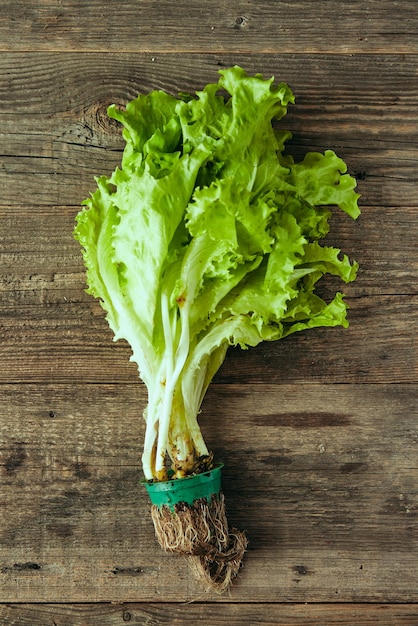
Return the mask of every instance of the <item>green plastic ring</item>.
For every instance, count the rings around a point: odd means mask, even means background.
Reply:
[[[219,495],[221,488],[221,472],[223,465],[222,463],[215,468],[206,472],[183,478],[157,482],[141,481],[148,493],[152,504],[161,507],[165,505],[174,510],[175,504],[182,502],[192,505],[195,500],[205,498],[209,503],[212,495]]]

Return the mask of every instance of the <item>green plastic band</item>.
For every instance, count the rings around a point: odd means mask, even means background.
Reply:
[[[196,500],[204,498],[209,502],[213,494],[218,495],[221,490],[221,472],[223,465],[220,465],[212,470],[184,478],[158,482],[141,481],[145,487],[151,500],[151,503],[160,507],[166,505],[173,511],[174,505],[180,502],[184,502],[190,505]]]

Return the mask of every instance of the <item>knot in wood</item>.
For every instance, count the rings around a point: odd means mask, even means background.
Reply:
[[[237,16],[237,17],[234,24],[234,28],[239,29],[246,27],[249,21],[249,19],[247,16],[243,15],[239,16]]]
[[[108,117],[107,110],[110,103],[99,103],[94,107],[93,114],[95,125],[97,129],[104,133],[109,134],[120,134],[120,126],[117,121],[112,118]]]

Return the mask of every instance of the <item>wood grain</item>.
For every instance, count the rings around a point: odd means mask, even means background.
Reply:
[[[239,62],[250,72],[260,72],[288,82],[297,97],[282,125],[294,133],[288,149],[298,158],[310,150],[334,149],[348,164],[350,173],[357,177],[363,206],[417,206],[416,194],[417,174],[415,165],[418,122],[416,107],[410,105],[418,99],[418,90],[415,78],[417,57],[381,55],[332,56],[284,55],[279,58],[250,55],[225,55],[217,59],[210,55],[187,55],[187,61],[180,66],[176,54],[163,55],[153,62],[145,55],[87,54],[3,54],[0,60],[1,135],[0,154],[0,188],[2,204],[77,205],[94,189],[94,176],[110,173],[120,162],[123,145],[119,126],[107,117],[106,110],[111,102],[123,105],[138,94],[161,88],[173,93],[201,88],[206,82],[218,80],[217,70]]]
[[[218,601],[283,602],[327,601],[331,594],[339,601],[414,601],[418,572],[414,564],[417,545],[418,484],[416,480],[417,430],[416,385],[220,385],[214,384],[208,393],[201,418],[203,431],[218,460],[226,463],[223,482],[231,522],[247,530],[250,542],[243,571],[230,596]],[[161,552],[154,541],[146,493],[139,484],[141,444],[143,433],[142,410],[147,399],[141,385],[19,385],[3,385],[3,425],[0,465],[3,507],[0,511],[0,580],[3,596],[14,602],[142,601],[162,600],[176,602],[202,599],[201,591],[190,577],[184,561]],[[237,423],[236,407],[241,412]]]
[[[82,206],[5,206],[0,204],[0,261],[1,265],[0,286],[0,311],[15,318],[16,308],[22,313],[26,304],[30,311],[36,307],[48,307],[69,304],[77,308],[80,315],[82,306],[92,307],[94,300],[84,294],[85,276],[80,245],[73,239],[75,216]],[[369,206],[362,208],[362,216],[355,222],[339,211],[334,211],[331,221],[331,231],[323,243],[340,248],[360,265],[358,279],[353,283],[344,286],[334,281],[322,286],[323,295],[331,295],[331,289],[342,288],[349,298],[366,298],[370,296],[417,296],[418,261],[416,255],[416,228],[418,207],[395,206],[391,207]],[[97,316],[103,317],[101,310]],[[72,307],[67,306],[68,314]]]
[[[99,605],[95,604],[74,605],[52,604],[35,607],[31,605],[0,605],[0,618],[9,626],[43,626],[51,624],[57,626],[86,626],[125,626],[126,623],[150,626],[162,625],[177,626],[189,626],[190,624],[209,623],[213,626],[242,626],[247,623],[256,626],[325,626],[369,626],[373,624],[388,626],[416,626],[418,618],[418,605],[380,604],[375,605],[353,604],[272,604],[259,605],[249,604],[221,604],[201,603],[179,604],[162,603],[126,603],[115,605],[103,603]]]
[[[416,209],[367,207],[357,224],[342,214],[335,217],[329,243],[340,247],[360,264],[359,278],[354,284],[342,285],[332,281],[323,285],[323,296],[329,298],[333,290],[344,289],[349,305],[350,329],[318,329],[291,337],[274,344],[263,344],[249,351],[230,349],[226,362],[217,376],[217,381],[244,384],[295,382],[415,382],[417,378],[417,339],[413,329],[418,322],[416,309],[418,267],[416,259]],[[137,381],[137,368],[129,362],[130,348],[123,342],[114,343],[103,312],[98,303],[84,293],[85,275],[79,246],[72,236],[75,215],[78,209],[73,207],[45,206],[34,208],[0,206],[2,229],[0,236],[0,260],[2,267],[0,282],[0,330],[2,357],[1,382],[106,382],[131,383]]]
[[[416,79],[418,52],[418,17],[415,0],[336,1],[332,0],[265,0],[196,2],[160,0],[3,0],[0,21],[0,487],[0,623],[9,626],[113,626],[125,624],[302,625],[414,625],[418,623],[417,587],[418,435],[417,394],[417,225],[418,87]],[[218,70],[234,64],[288,82],[297,97],[282,125],[294,133],[287,149],[298,159],[307,151],[332,148],[346,161],[361,194],[362,217],[356,222],[336,213],[328,240],[360,262],[359,280],[345,288],[349,305],[350,329],[320,329],[247,351],[231,350],[206,397],[201,418],[204,434],[219,459],[225,461],[224,484],[230,521],[249,532],[250,544],[241,576],[229,596],[211,598],[195,585],[183,561],[160,552],[153,536],[146,495],[139,483],[145,392],[124,342],[114,344],[99,305],[86,295],[80,249],[72,237],[75,212],[94,186],[93,176],[110,173],[120,161],[123,144],[118,125],[107,118],[106,109],[150,90],[193,91],[216,79]],[[326,280],[320,288],[328,298],[337,285]]]
[[[406,295],[362,298],[347,301],[351,304],[350,316],[351,324],[349,331],[342,329],[320,329],[293,336],[276,343],[265,343],[244,352],[237,348],[231,348],[225,362],[217,376],[217,382],[241,382],[245,384],[295,382],[373,382],[379,383],[400,382],[415,382],[417,375],[417,351],[416,336],[409,331],[418,325],[416,302],[418,297]],[[78,382],[133,382],[137,380],[137,368],[128,360],[132,352],[125,342],[112,343],[113,336],[104,319],[104,314],[97,303],[74,304],[69,296],[61,295],[62,301],[51,305],[16,305],[1,311],[0,328],[2,344],[2,369],[0,373],[0,382]],[[47,291],[42,297],[50,297]]]
[[[0,23],[0,38],[3,50],[118,51],[152,52],[173,51],[177,53],[204,52],[246,52],[266,54],[292,52],[317,53],[338,51],[345,55],[361,50],[376,53],[417,51],[418,24],[414,1],[371,0],[366,4],[350,1],[341,3],[318,0],[308,2],[300,0],[290,2],[271,0],[243,2],[215,0],[196,4],[183,0],[175,2],[175,8],[170,0],[149,0],[143,3],[136,0],[121,0],[115,5],[112,1],[94,0],[67,0],[64,4],[58,0],[32,0],[21,3],[5,0],[1,11],[5,17]]]

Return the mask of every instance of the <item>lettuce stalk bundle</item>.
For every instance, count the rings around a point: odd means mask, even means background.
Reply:
[[[329,232],[330,205],[336,205],[354,219],[359,215],[355,179],[346,173],[346,164],[331,151],[308,153],[300,163],[284,153],[285,143],[292,134],[273,126],[272,121],[281,119],[294,99],[289,86],[264,79],[261,75],[249,76],[238,66],[220,71],[219,83],[207,85],[194,95],[182,94],[177,98],[160,90],[136,97],[122,110],[109,106],[108,115],[122,123],[125,143],[121,166],[110,175],[96,179],[97,188],[78,215],[75,235],[83,249],[89,293],[100,300],[116,340],[125,339],[132,348],[132,358],[148,391],[148,403],[144,414],[146,425],[142,462],[146,482],[172,481],[211,470],[214,462],[201,433],[197,418],[207,387],[224,360],[229,345],[247,347],[282,338],[299,331],[320,326],[347,326],[346,305],[340,292],[328,303],[315,293],[316,282],[325,274],[334,274],[346,282],[354,280],[358,267],[337,249],[318,243]],[[209,577],[223,590],[232,577],[224,568]],[[211,535],[190,553],[202,557],[205,543],[214,546]],[[214,572],[213,560],[205,566],[207,571]],[[217,551],[226,555],[231,544]],[[241,553],[246,544],[241,536]],[[240,566],[235,562],[234,577]]]

